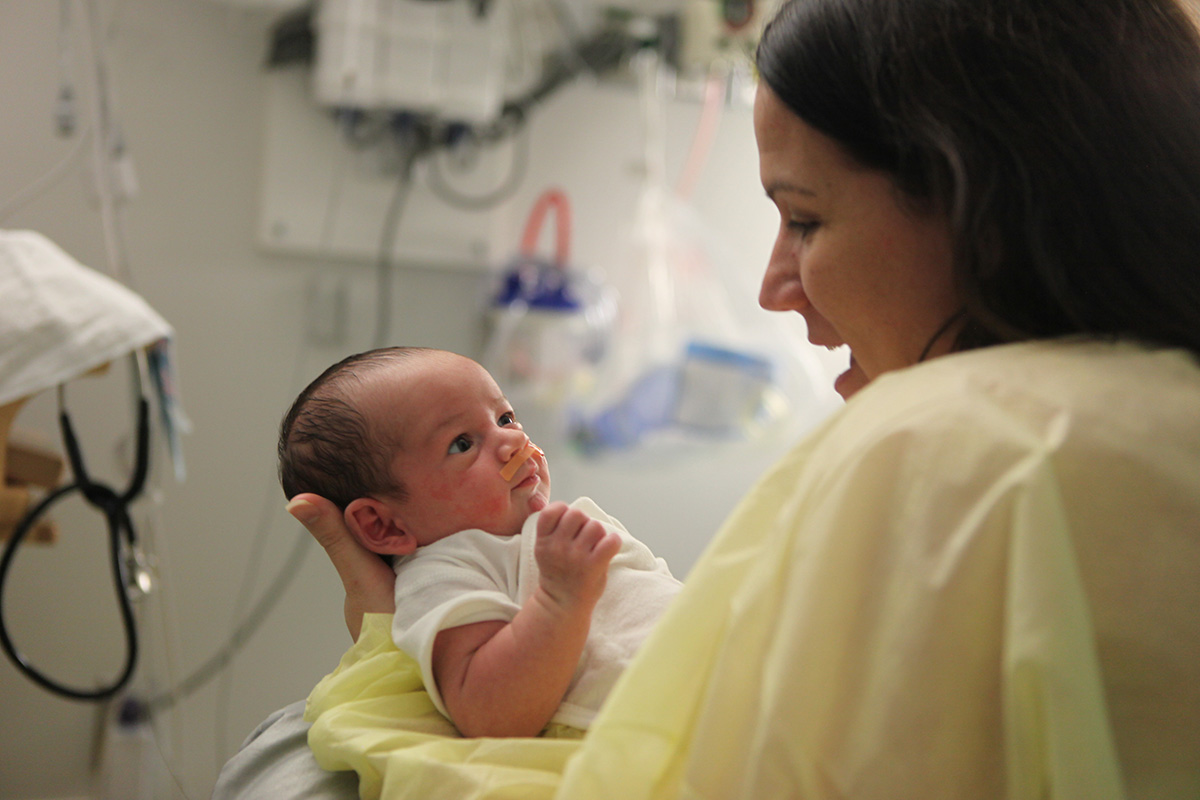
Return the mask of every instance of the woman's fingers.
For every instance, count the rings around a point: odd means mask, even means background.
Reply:
[[[341,514],[336,505],[330,501],[316,494],[305,493],[294,496],[286,506],[287,512],[304,525],[323,547],[337,544],[341,538],[338,526],[344,527],[341,521]]]
[[[304,526],[323,548],[339,574],[346,595],[345,610],[346,623],[352,637],[356,639],[361,629],[362,615],[366,613],[391,613],[395,611],[394,588],[395,574],[391,567],[380,557],[362,547],[346,527],[341,511],[334,503],[318,495],[305,493],[295,496],[287,506],[288,512]]]

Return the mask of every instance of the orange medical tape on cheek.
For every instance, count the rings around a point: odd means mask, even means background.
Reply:
[[[544,452],[530,441],[510,459],[501,470],[500,475],[505,481],[510,480],[523,463],[536,453],[544,456]]]

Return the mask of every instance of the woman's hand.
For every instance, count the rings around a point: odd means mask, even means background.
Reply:
[[[345,606],[345,620],[351,636],[356,640],[360,632],[364,613],[392,613],[395,609],[394,587],[395,579],[394,571],[380,556],[365,549],[356,541],[345,524],[342,513],[333,502],[314,494],[306,493],[297,495],[287,505],[287,511],[307,529],[324,549],[336,568],[346,593]]]

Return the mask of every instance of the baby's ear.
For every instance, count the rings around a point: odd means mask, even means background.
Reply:
[[[356,540],[364,547],[372,552],[383,555],[407,555],[416,550],[418,544],[414,536],[405,529],[395,511],[388,505],[374,498],[366,497],[356,499],[347,505],[344,514],[345,523]]]

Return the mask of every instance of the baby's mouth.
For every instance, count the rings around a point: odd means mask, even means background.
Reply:
[[[526,445],[514,454],[501,470],[499,475],[506,481],[511,480],[521,466],[530,458],[535,454],[544,456],[544,452],[528,439]]]

